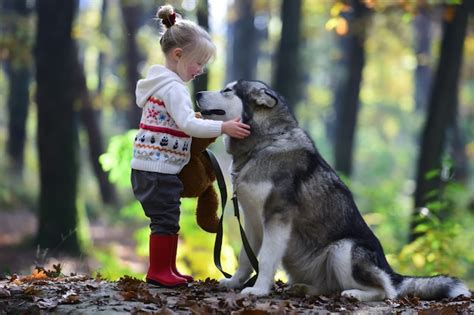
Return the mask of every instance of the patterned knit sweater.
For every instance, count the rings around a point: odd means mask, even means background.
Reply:
[[[170,174],[177,174],[189,162],[190,156],[191,137],[209,138],[218,137],[221,133],[222,122],[195,118],[194,112],[189,92],[184,82],[177,74],[163,66],[155,65],[150,68],[146,78],[138,81],[136,91],[137,105],[142,108],[142,115],[138,132],[134,141],[133,157],[131,163],[133,169]]]

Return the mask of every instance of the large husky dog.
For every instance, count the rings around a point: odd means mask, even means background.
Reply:
[[[242,294],[269,295],[277,267],[282,263],[292,284],[300,284],[312,295],[329,294],[338,292],[362,301],[379,300],[400,296],[413,295],[428,300],[461,295],[470,296],[468,288],[457,279],[443,276],[421,278],[402,276],[393,271],[386,260],[381,244],[361,216],[350,191],[318,152],[312,140],[298,125],[281,96],[260,81],[239,81],[228,84],[223,90],[216,92],[201,92],[197,94],[197,100],[205,119],[228,120],[241,116],[243,121],[251,126],[251,135],[243,140],[225,137],[226,150],[233,156],[232,172],[233,186],[245,215],[245,230],[253,249],[259,256],[259,273],[255,286],[243,289]],[[231,288],[241,288],[253,270],[243,249],[240,254],[238,271],[230,278],[221,280],[221,285]]]

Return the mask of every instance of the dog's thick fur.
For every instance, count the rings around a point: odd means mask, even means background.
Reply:
[[[366,301],[412,295],[428,300],[461,295],[470,296],[470,292],[462,282],[454,278],[443,276],[421,278],[402,276],[393,271],[386,260],[381,244],[363,219],[349,190],[318,152],[311,138],[300,128],[281,97],[262,82],[241,80],[230,84],[221,92],[198,92],[197,100],[206,119],[227,120],[241,116],[243,121],[251,126],[251,135],[243,140],[225,137],[226,149],[233,156],[232,174],[234,187],[245,216],[245,230],[253,248],[259,258],[259,273],[255,286],[243,289],[242,294],[254,294],[260,296],[269,294],[277,267],[282,263],[292,284],[305,288],[309,294],[315,295],[337,293]],[[240,253],[238,269],[232,278],[220,280],[221,285],[231,288],[240,288],[253,272],[244,249]],[[216,109],[225,114],[216,116]]]

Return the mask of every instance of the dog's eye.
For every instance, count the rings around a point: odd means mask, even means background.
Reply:
[[[222,90],[221,93],[225,93],[230,92],[233,90],[230,88],[226,88]]]

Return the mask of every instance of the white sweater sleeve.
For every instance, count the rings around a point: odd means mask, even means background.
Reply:
[[[191,136],[201,138],[211,138],[216,137],[222,134],[222,122],[218,121],[199,119],[195,117],[195,113],[192,107],[191,99],[186,87],[180,84],[174,84],[164,95],[163,99],[167,112],[175,122],[181,131]]]

